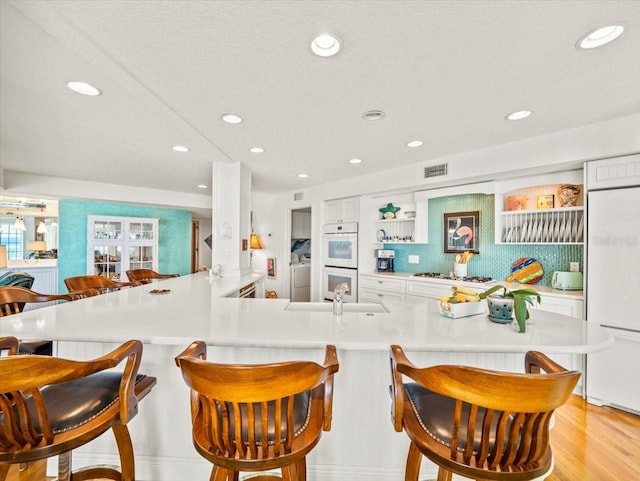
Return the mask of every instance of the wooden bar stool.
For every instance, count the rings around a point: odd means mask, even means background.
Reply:
[[[131,340],[109,353],[90,361],[74,361],[50,356],[28,355],[15,355],[18,351],[18,340],[13,337],[0,337],[0,351],[7,351],[8,355],[0,357],[0,481],[4,481],[12,464],[27,463],[58,455],[59,481],[77,481],[104,478],[121,481],[135,481],[134,453],[127,424],[137,413],[139,400],[148,394],[156,383],[156,378],[138,374],[142,353],[141,341]],[[120,458],[120,469],[109,466],[94,466],[71,472],[71,451],[91,441],[109,429],[113,430]],[[110,370],[124,362],[123,372]]]
[[[154,279],[164,279],[178,277],[180,276],[177,274],[162,274],[155,271],[151,269],[135,269],[133,270],[127,270],[126,272],[127,276],[130,281],[137,281],[142,284],[146,284],[150,283]]]
[[[450,481],[453,473],[479,481],[488,480],[532,480],[548,473],[553,467],[552,452],[549,443],[549,428],[554,410],[566,402],[579,379],[581,373],[567,370],[539,352],[528,352],[525,357],[526,374],[507,373],[463,366],[442,365],[423,368],[416,367],[407,358],[400,346],[392,345],[390,355],[392,382],[392,420],[396,431],[405,431],[411,441],[406,464],[405,481],[417,481],[423,454],[439,466],[438,481]],[[410,378],[414,382],[404,383],[403,376]]]
[[[86,275],[84,276],[77,276],[64,279],[65,286],[66,286],[70,293],[74,291],[83,291],[87,289],[97,289],[101,294],[121,289],[127,287],[133,287],[142,285],[138,281],[126,282],[115,281],[102,276],[94,275]]]
[[[283,477],[267,474],[250,479],[254,480],[283,479],[289,481],[306,481],[306,456],[319,441],[322,431],[329,431],[331,427],[333,388],[333,375],[339,368],[335,346],[327,346],[323,366],[306,360],[268,364],[242,365],[215,364],[206,361],[206,343],[197,340],[175,359],[186,383],[191,389],[191,403],[193,443],[198,453],[213,464],[210,481],[238,481],[240,471],[259,472],[280,468]]]

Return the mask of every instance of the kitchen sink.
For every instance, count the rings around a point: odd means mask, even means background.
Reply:
[[[285,308],[285,310],[292,311],[323,312],[333,312],[333,302],[290,302]],[[343,303],[343,313],[355,312],[366,313],[386,313],[390,312],[384,305],[376,303]]]

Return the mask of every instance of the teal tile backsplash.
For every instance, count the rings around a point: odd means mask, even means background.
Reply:
[[[449,212],[472,211],[480,211],[479,253],[470,260],[468,267],[468,276],[486,276],[502,281],[511,274],[511,263],[523,257],[533,257],[543,265],[544,273],[539,285],[550,285],[551,274],[557,270],[569,270],[569,262],[579,262],[581,271],[583,264],[583,245],[516,245],[494,244],[494,236],[495,216],[493,195],[471,194],[430,199],[428,207],[429,244],[385,244],[385,248],[396,250],[395,265],[396,272],[439,272],[447,275],[453,268],[455,254],[444,254],[443,249],[443,214]],[[408,264],[408,255],[418,255],[420,260],[418,264]]]

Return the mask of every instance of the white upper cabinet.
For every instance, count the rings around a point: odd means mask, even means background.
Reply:
[[[307,239],[311,237],[311,212],[309,211],[296,210],[292,212],[292,238],[303,238]]]
[[[328,223],[353,222],[358,222],[359,218],[359,198],[346,198],[337,200],[329,201],[325,202],[325,222]]]
[[[495,198],[495,244],[583,244],[585,227],[583,174],[581,170],[556,173],[542,176],[519,179],[497,183]]]
[[[587,175],[587,189],[592,190],[626,187],[636,186],[640,185],[640,154],[637,154],[610,159],[605,159],[594,161],[590,161],[586,163]]]

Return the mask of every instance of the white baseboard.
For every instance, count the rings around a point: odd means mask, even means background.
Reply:
[[[164,458],[136,456],[136,479],[143,481],[166,481],[203,480],[209,479],[211,466],[204,458],[201,462],[196,462],[192,459],[162,457]],[[402,481],[404,477],[404,472],[398,470],[362,467],[344,466],[307,465],[308,481]],[[119,460],[116,456],[104,455],[75,453],[73,457],[73,464],[76,468],[81,466],[105,464],[119,465]],[[47,476],[57,476],[55,463],[48,463]],[[436,472],[432,473],[425,473],[427,477],[436,478]]]

